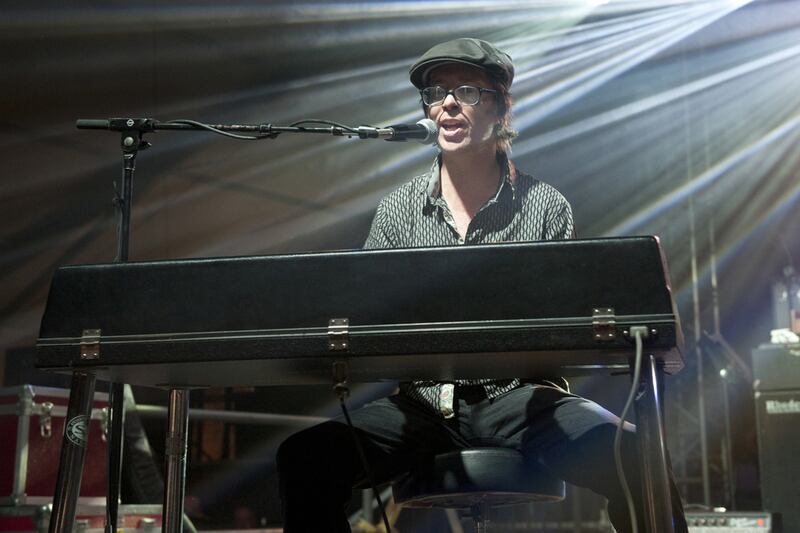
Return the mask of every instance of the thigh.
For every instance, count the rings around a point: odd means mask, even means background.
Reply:
[[[353,424],[366,442],[387,454],[398,457],[427,457],[465,445],[463,438],[459,435],[454,426],[446,421],[437,413],[402,394],[398,394],[369,403],[350,414]],[[344,417],[340,416],[335,421],[345,423]]]
[[[606,432],[610,430],[613,434],[619,422],[618,417],[600,405],[590,400],[553,387],[536,387],[526,411],[528,425],[520,435],[520,441],[524,446],[544,450],[571,445],[592,437],[599,431]],[[632,424],[626,424],[626,429],[633,431]]]
[[[595,402],[578,396],[558,387],[528,384],[499,397],[474,414],[474,424],[483,440],[493,436],[499,445],[516,448],[528,455],[538,455],[543,457],[564,456],[577,456],[591,449],[595,455],[612,456],[613,437],[619,418]],[[626,424],[626,434],[633,435],[634,427],[630,424]]]
[[[508,438],[508,443],[519,447],[528,460],[536,462],[571,484],[586,487],[609,499],[609,512],[618,531],[627,531],[627,505],[618,477],[613,454],[614,439],[620,419],[616,415],[594,402],[554,387],[528,386],[527,390],[508,396],[509,405],[500,407],[499,413],[506,413],[505,424],[499,424],[508,431],[519,430]],[[623,429],[621,447],[621,457],[627,480],[641,517],[643,516],[641,478],[638,456],[635,425],[625,422]],[[670,473],[670,488],[676,531],[687,531],[680,496],[674,483],[674,476]],[[644,531],[644,524],[640,524],[640,531]]]
[[[550,387],[545,387],[533,393],[527,411],[529,425],[518,434],[520,448],[526,456],[542,464],[563,479],[573,484],[590,488],[608,497],[617,489],[616,471],[613,452],[613,443],[619,420],[617,416],[593,401]],[[637,457],[635,433],[635,426],[626,422],[623,433],[622,450],[624,462],[636,462]],[[539,393],[539,399],[534,398]]]
[[[349,413],[355,430],[349,428],[343,416],[303,430],[289,437],[280,447],[278,453],[278,467],[284,472],[320,472],[331,478],[337,478],[349,486],[360,485],[365,482],[363,463],[353,438],[356,433],[376,482],[387,481],[408,470],[424,458],[458,446],[458,434],[434,413],[403,395],[395,395],[372,402]]]
[[[526,384],[489,402],[485,402],[475,407],[470,414],[470,420],[464,420],[463,423],[472,425],[474,436],[482,441],[495,441],[497,445],[518,448],[547,448],[560,445],[563,440],[575,438],[601,424],[616,422],[616,417],[596,404],[558,387],[542,385]]]

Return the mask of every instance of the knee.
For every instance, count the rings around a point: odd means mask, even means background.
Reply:
[[[287,471],[292,470],[294,465],[300,464],[300,460],[304,454],[302,450],[308,447],[309,443],[303,436],[303,431],[292,435],[283,441],[278,447],[275,458],[275,463],[279,473],[284,473]]]

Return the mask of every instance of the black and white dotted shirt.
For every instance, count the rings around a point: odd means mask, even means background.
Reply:
[[[496,193],[478,212],[470,223],[466,235],[462,238],[456,229],[454,219],[446,203],[440,194],[440,158],[435,161],[429,172],[416,177],[385,197],[379,204],[364,248],[375,249],[465,245],[502,242],[568,239],[574,237],[573,219],[570,203],[552,186],[516,170],[502,154],[499,159],[504,174]],[[487,397],[491,399],[520,386],[520,379],[499,380],[487,379],[460,380],[453,383],[422,381],[401,384],[401,391],[435,410],[447,418],[453,416],[454,387],[464,385],[483,386]]]

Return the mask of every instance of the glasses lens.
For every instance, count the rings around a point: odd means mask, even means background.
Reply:
[[[422,92],[422,96],[423,102],[427,105],[432,105],[441,102],[446,96],[446,92],[443,88],[438,86],[424,88]]]
[[[480,90],[476,87],[464,85],[459,87],[454,90],[454,94],[459,103],[466,105],[476,105],[480,99]]]

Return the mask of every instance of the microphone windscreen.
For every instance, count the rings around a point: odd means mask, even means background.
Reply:
[[[425,118],[417,122],[417,125],[422,126],[428,133],[426,137],[416,140],[423,144],[433,144],[437,140],[438,128],[435,122],[429,118]]]

